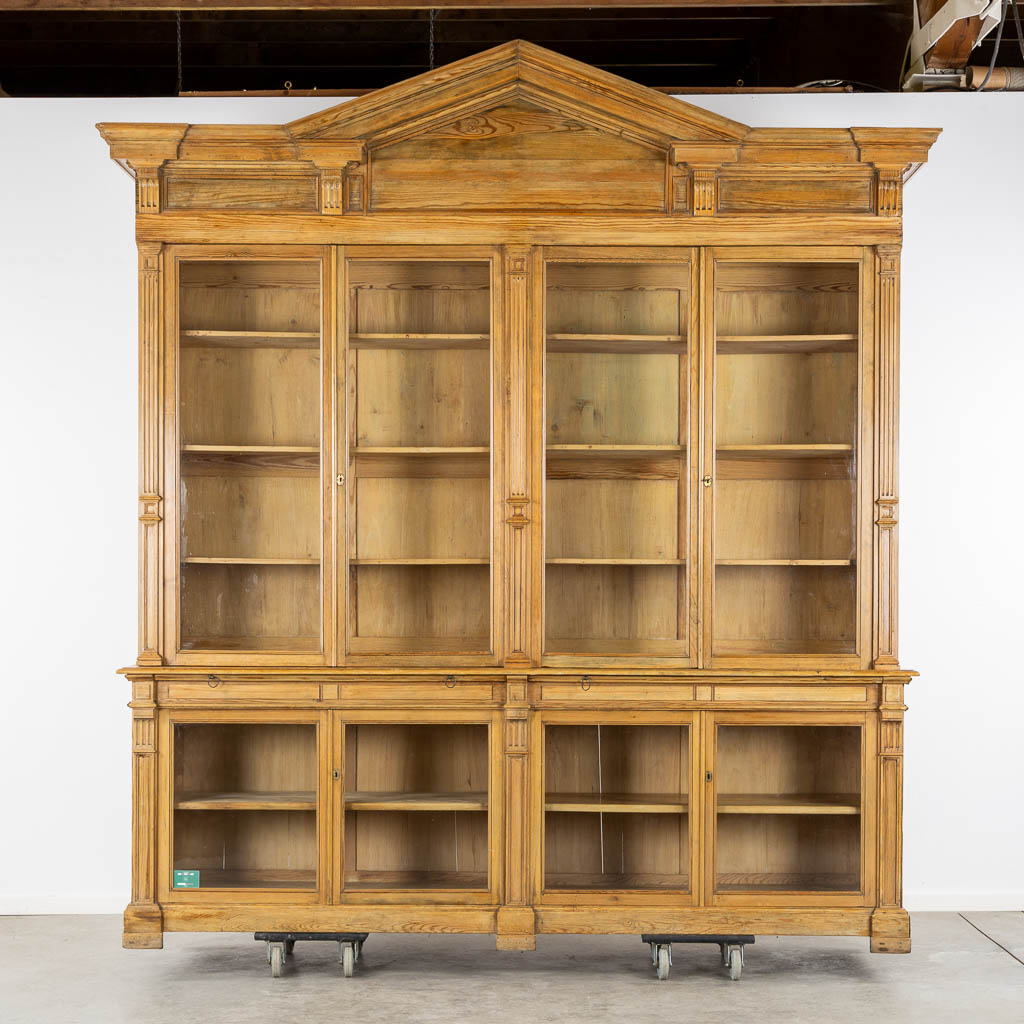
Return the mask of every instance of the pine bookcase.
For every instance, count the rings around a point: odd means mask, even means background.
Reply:
[[[904,688],[914,674],[897,662],[897,444],[899,264],[903,181],[924,162],[938,131],[923,129],[755,129],[517,41],[285,125],[100,124],[113,158],[135,177],[140,280],[140,649],[133,667],[133,869],[124,945],[159,948],[164,931],[401,931],[495,933],[500,949],[532,949],[537,933],[847,934],[868,936],[874,952],[908,951],[910,919],[900,903]]]

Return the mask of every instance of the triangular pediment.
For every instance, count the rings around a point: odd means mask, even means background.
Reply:
[[[747,126],[524,41],[514,41],[288,124],[288,130],[297,141],[320,142],[362,140],[370,149],[409,139],[454,132],[463,139],[474,126],[473,118],[490,117],[490,123],[480,123],[481,138],[501,129],[493,123],[498,116],[521,111],[523,124],[531,117],[536,132],[597,132],[665,150],[671,142],[738,143],[751,131]]]

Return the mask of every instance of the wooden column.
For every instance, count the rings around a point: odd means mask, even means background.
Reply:
[[[529,717],[526,676],[511,676],[507,679],[504,735],[505,781],[504,816],[505,848],[504,899],[497,915],[497,948],[505,950],[531,950],[535,948],[535,922],[530,881],[529,778]]]
[[[898,567],[897,561],[898,483],[899,319],[899,245],[879,245],[876,250],[875,376],[876,380],[875,403],[876,444],[875,453],[874,609],[872,662],[875,668],[898,667],[897,637]]]
[[[140,382],[139,427],[139,665],[160,665],[164,663],[163,609],[161,579],[163,552],[163,450],[162,429],[163,415],[162,284],[162,244],[142,242],[139,246],[139,368]]]
[[[132,868],[131,901],[124,914],[123,947],[162,949],[162,912],[156,900],[157,731],[156,727],[155,678],[137,677],[133,680],[132,721]]]
[[[871,917],[871,952],[908,953],[911,947],[909,914],[902,908],[902,792],[903,770],[903,718],[905,709],[902,683],[885,681],[883,685],[883,695],[879,717],[878,826],[878,906]]]
[[[518,668],[534,665],[535,657],[532,621],[536,601],[531,584],[532,548],[536,535],[536,501],[531,493],[530,474],[532,455],[530,440],[531,414],[531,374],[530,345],[532,330],[530,293],[533,282],[532,254],[529,247],[507,247],[505,253],[505,291],[503,391],[506,397],[503,440],[505,501],[505,666]]]

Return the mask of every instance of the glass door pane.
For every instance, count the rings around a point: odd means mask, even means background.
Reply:
[[[391,889],[488,889],[489,826],[488,728],[487,724],[347,724],[345,732],[345,890],[352,891]]]
[[[716,790],[716,892],[793,891],[814,892],[859,891],[861,874],[861,729],[857,726],[717,726],[715,782]]]
[[[316,889],[317,728],[314,724],[200,724],[174,725],[173,777],[174,798],[172,886],[176,889],[247,888]]]
[[[544,843],[545,849],[544,890],[662,890],[685,891],[689,889],[689,731],[687,726],[595,724],[546,726],[544,755],[545,791]]]
[[[180,643],[182,650],[233,650],[315,652],[321,651],[321,502],[320,497],[321,293],[319,261],[195,261],[180,264],[178,383],[180,458]]]
[[[595,262],[549,262],[546,267],[546,338],[545,649],[547,653],[680,656],[686,653],[687,466],[688,380],[687,352],[690,265],[685,262],[635,263]]]
[[[714,550],[715,554],[714,655],[855,654],[857,589],[856,443],[858,423],[859,263],[754,263],[716,262],[715,453]]]
[[[348,267],[349,392],[348,465],[349,650],[354,653],[487,652],[491,649],[491,267],[490,261],[351,261]]]

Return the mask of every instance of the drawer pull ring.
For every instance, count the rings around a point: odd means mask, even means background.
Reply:
[[[446,688],[454,688],[456,685],[456,677],[453,675],[448,675],[445,679],[445,684]]]
[[[582,676],[580,684],[583,691],[587,691],[591,689],[592,681],[590,675]]]
[[[221,682],[214,674],[209,674],[207,681],[209,687],[214,688],[218,687]]]

